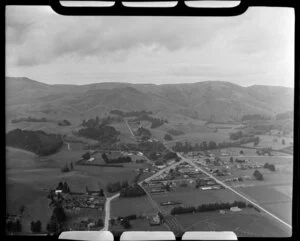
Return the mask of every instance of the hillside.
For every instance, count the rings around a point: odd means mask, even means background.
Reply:
[[[115,83],[99,83],[87,85],[48,85],[26,78],[6,77],[6,110],[7,122],[14,118],[25,116],[33,116],[37,118],[51,116],[52,119],[71,119],[79,121],[83,118],[93,117],[96,115],[103,116],[109,111],[113,109],[118,109],[130,111],[139,110],[150,110],[157,115],[166,117],[175,115],[186,116],[202,120],[223,121],[225,122],[230,121],[240,120],[243,115],[248,114],[260,114],[273,117],[282,112],[293,110],[293,96],[294,92],[292,88],[269,86],[258,86],[244,87],[227,82],[215,81],[210,81],[188,84],[171,84],[165,85],[143,84]]]

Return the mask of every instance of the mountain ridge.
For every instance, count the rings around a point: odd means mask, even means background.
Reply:
[[[44,116],[50,113],[55,116],[74,117],[88,116],[106,113],[110,110],[115,109],[119,109],[131,111],[136,110],[146,110],[151,111],[155,114],[162,116],[167,112],[171,114],[179,114],[203,120],[211,120],[212,116],[218,121],[227,121],[240,119],[244,114],[260,114],[269,116],[273,116],[281,112],[293,109],[293,97],[294,89],[287,87],[253,85],[249,87],[244,87],[230,82],[220,81],[208,81],[192,83],[172,84],[137,84],[117,82],[106,82],[84,85],[48,85],[28,78],[20,77],[6,77],[6,83],[8,118],[14,118],[23,115],[35,115]]]

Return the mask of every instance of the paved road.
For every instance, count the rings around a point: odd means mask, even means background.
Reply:
[[[243,194],[237,191],[223,182],[218,179],[214,176],[203,169],[199,166],[197,165],[191,160],[184,157],[178,153],[177,154],[178,156],[182,158],[182,160],[186,161],[188,163],[201,171],[214,180],[221,185],[230,190],[239,196],[246,200],[250,203],[254,205],[267,214],[278,221],[286,227],[290,229],[292,229],[292,226],[279,218],[265,209],[254,201],[247,197]]]

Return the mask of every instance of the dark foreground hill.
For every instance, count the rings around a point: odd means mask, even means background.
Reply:
[[[114,109],[119,109],[128,111],[141,110],[147,110],[159,115],[167,117],[173,115],[182,115],[204,120],[223,121],[241,120],[242,116],[248,114],[259,114],[274,117],[279,113],[293,110],[293,94],[294,90],[291,88],[272,86],[258,86],[244,87],[227,82],[211,81],[188,84],[169,84],[165,85],[143,84],[115,83],[99,83],[87,85],[49,85],[45,84],[25,78],[6,77],[6,110],[7,118],[10,119],[22,116],[48,116],[60,118],[81,118],[107,112]]]

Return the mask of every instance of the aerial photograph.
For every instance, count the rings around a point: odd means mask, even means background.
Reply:
[[[172,231],[177,238],[187,231],[232,231],[239,237],[290,237],[292,233],[292,220],[294,113],[294,35],[295,21],[293,9],[260,7],[251,7],[242,15],[231,17],[74,16],[57,15],[49,6],[8,6],[5,13],[6,37],[5,89],[6,171],[6,224],[5,231],[7,235],[42,234],[56,234],[66,231],[109,231],[117,237],[125,231]]]

